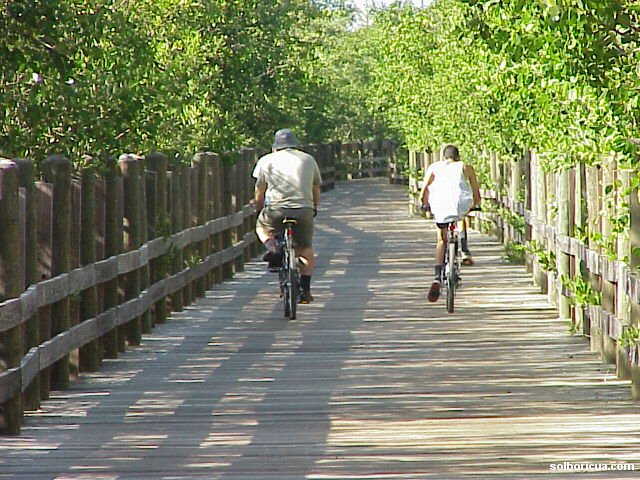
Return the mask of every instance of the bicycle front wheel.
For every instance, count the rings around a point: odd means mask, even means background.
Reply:
[[[448,313],[454,313],[454,300],[457,281],[456,262],[456,245],[453,243],[449,243],[447,251],[446,285],[446,305]]]

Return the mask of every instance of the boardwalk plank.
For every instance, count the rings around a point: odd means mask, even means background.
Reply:
[[[317,229],[318,272],[314,279],[315,303],[301,307],[296,321],[283,320],[274,275],[264,272],[264,264],[252,263],[241,273],[145,336],[142,346],[106,362],[102,372],[84,375],[68,392],[55,392],[39,412],[28,414],[21,437],[0,437],[0,479],[214,479],[237,480],[343,479],[554,478],[549,464],[567,462],[635,462],[640,470],[637,440],[640,429],[640,413],[629,399],[629,383],[617,380],[611,367],[601,365],[582,338],[572,337],[522,268],[505,263],[501,248],[489,237],[473,232],[470,240],[478,265],[464,270],[455,314],[446,315],[443,303],[428,304],[425,293],[432,273],[433,225],[406,215],[404,189],[373,178],[345,184],[324,196]],[[634,478],[630,472],[601,472],[588,478]]]

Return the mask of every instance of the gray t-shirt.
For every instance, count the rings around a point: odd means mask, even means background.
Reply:
[[[253,171],[253,176],[256,180],[256,185],[260,187],[267,187],[266,196],[269,207],[292,208],[313,207],[313,186],[319,186],[322,182],[320,171],[314,158],[307,153],[294,149],[284,149],[266,155],[260,158]]]

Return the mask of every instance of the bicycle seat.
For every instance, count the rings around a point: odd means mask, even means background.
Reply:
[[[284,219],[283,217],[282,223],[285,224],[289,223],[293,224],[297,224],[297,220],[295,218],[285,217]]]

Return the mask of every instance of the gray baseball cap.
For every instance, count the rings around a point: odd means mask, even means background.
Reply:
[[[291,129],[280,129],[275,133],[274,140],[272,147],[273,149],[278,150],[288,148],[294,148],[299,146],[300,144],[296,136]]]

